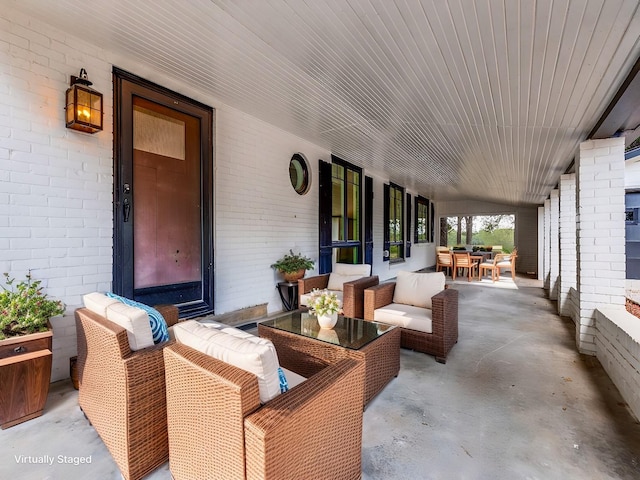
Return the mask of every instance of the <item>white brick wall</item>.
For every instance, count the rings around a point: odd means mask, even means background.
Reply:
[[[549,247],[549,299],[556,300],[558,296],[560,255],[559,228],[560,211],[559,190],[555,189],[550,192],[550,234],[549,238],[550,242]]]
[[[550,274],[551,276],[550,268],[551,262],[550,258],[551,214],[551,202],[548,198],[544,203],[544,245],[543,260],[544,270],[543,281],[544,287],[549,293],[550,285]]]
[[[636,418],[640,420],[640,323],[637,318],[629,314],[624,308],[619,307],[599,307],[596,311],[596,318],[598,334],[596,338],[597,357],[607,373],[614,383]]]
[[[572,316],[572,308],[569,304],[569,298],[570,290],[577,288],[577,255],[576,232],[576,178],[575,174],[566,174],[561,176],[560,183],[560,209],[559,214],[560,258],[560,263],[558,293],[558,310],[561,316]]]
[[[73,311],[81,302],[81,296],[84,292],[109,289],[111,280],[112,216],[111,206],[112,188],[111,66],[98,48],[90,56],[77,48],[78,41],[14,11],[4,10],[0,15],[0,63],[3,75],[0,90],[0,208],[0,270],[21,279],[30,268],[34,277],[43,281],[47,294],[68,304],[66,316],[52,319],[54,332],[52,381],[69,376],[69,357],[76,354],[76,338]],[[95,88],[104,93],[105,130],[96,136],[70,131],[64,127],[64,94],[72,74],[77,75],[81,67],[86,68]]]
[[[579,160],[576,165],[578,200],[577,236],[578,252],[578,290],[580,294],[580,316],[578,344],[580,352],[595,354],[595,309],[602,305],[611,305],[624,306],[625,298],[625,263],[624,186],[624,138],[601,139],[581,143]]]
[[[268,302],[268,312],[282,310],[282,305],[274,285],[281,280],[278,273],[269,266],[290,249],[304,254],[317,261],[318,253],[318,160],[331,161],[329,152],[229,107],[223,106],[216,110],[215,229],[215,301],[216,313],[224,313],[252,305]],[[310,165],[312,183],[309,192],[301,197],[290,186],[288,170],[290,157],[297,152],[303,153]],[[317,269],[306,274],[317,274]]]

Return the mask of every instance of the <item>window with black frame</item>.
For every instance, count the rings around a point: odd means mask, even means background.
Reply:
[[[388,184],[388,196],[387,200],[388,206],[385,213],[386,219],[388,243],[388,259],[392,262],[404,260],[405,253],[404,248],[404,188],[398,186],[394,184]]]
[[[428,222],[429,202],[426,198],[420,196],[416,197],[415,220],[415,226],[414,243],[425,243],[429,242]]]
[[[360,263],[361,235],[361,180],[362,174],[361,170],[346,163],[339,163],[334,160],[331,165],[332,179],[332,226],[331,230],[335,261],[341,263]]]

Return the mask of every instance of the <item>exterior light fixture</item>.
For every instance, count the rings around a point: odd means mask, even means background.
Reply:
[[[66,92],[66,127],[88,133],[95,133],[103,129],[103,95],[99,92],[91,88],[92,82],[88,78],[86,70],[82,67],[78,77],[71,75],[70,87]]]

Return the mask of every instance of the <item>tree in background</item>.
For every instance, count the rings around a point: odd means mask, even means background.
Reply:
[[[502,245],[504,251],[511,251],[514,246],[515,215],[480,215],[478,216],[468,216],[446,217],[447,235],[447,244],[451,246],[456,245],[462,245],[463,231],[463,222],[465,232],[466,244],[491,246],[494,245]]]

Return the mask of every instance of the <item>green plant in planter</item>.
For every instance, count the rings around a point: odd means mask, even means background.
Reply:
[[[42,293],[41,281],[32,279],[30,272],[26,275],[26,279],[21,281],[14,286],[15,279],[9,277],[9,273],[4,273],[6,286],[0,292],[0,340],[10,337],[19,336],[37,332],[47,331],[49,327],[48,322],[50,317],[63,314],[65,310],[65,306],[62,302],[48,299],[46,294]]]
[[[290,249],[289,253],[285,255],[272,265],[271,267],[283,273],[293,273],[302,270],[310,270],[314,268],[314,262],[308,257],[304,256],[300,253],[296,254]]]

